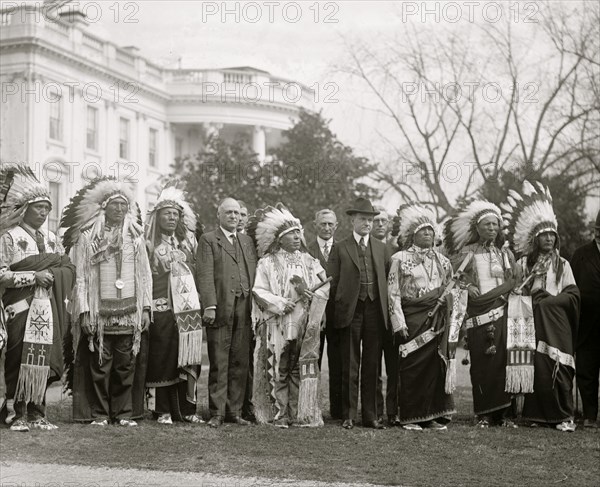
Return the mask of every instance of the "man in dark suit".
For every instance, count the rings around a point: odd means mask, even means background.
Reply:
[[[598,399],[600,364],[600,305],[598,301],[600,294],[600,210],[595,221],[595,240],[577,249],[571,259],[571,265],[576,282],[581,294],[581,310],[576,345],[576,373],[577,385],[582,398],[584,421],[584,428],[598,428],[597,418],[598,414]]]
[[[254,415],[252,402],[253,376],[253,353],[255,346],[255,341],[254,334],[251,333],[249,359],[248,374],[242,409],[242,418],[253,423],[256,419]],[[246,234],[246,227],[249,217],[248,205],[243,201],[238,199],[238,203],[240,206],[240,218],[237,227],[238,234]]]
[[[348,238],[336,243],[332,250],[328,263],[328,274],[332,277],[330,299],[334,299],[334,327],[340,330],[341,338],[340,342],[342,359],[342,412],[344,420],[342,426],[347,429],[353,428],[356,420],[359,391],[359,369],[363,425],[377,429],[385,429],[377,414],[377,383],[383,336],[388,324],[387,277],[389,262],[385,252],[385,246],[382,242],[370,237],[374,216],[378,214],[368,199],[358,198],[352,207],[345,212],[351,217],[353,232]]]
[[[227,198],[220,203],[217,212],[219,227],[214,231],[203,234],[199,241],[197,258],[199,290],[202,305],[204,309],[203,320],[206,326],[207,346],[210,365],[208,383],[210,418],[209,426],[216,428],[226,420],[242,425],[249,423],[241,417],[248,373],[251,329],[251,291],[254,279],[257,260],[254,245],[251,238],[236,231],[240,216],[240,207],[237,201],[231,198]]]
[[[399,345],[395,344],[393,335],[391,330],[386,330],[383,337],[382,349],[384,358],[387,380],[385,402],[385,407],[388,417],[388,424],[391,426],[400,426],[400,420],[398,414],[398,367]],[[374,217],[371,236],[381,241],[385,244],[387,257],[391,259],[390,247],[386,242],[390,220],[386,209],[380,206],[374,208],[380,213]],[[382,419],[384,408],[384,401],[382,389],[382,376],[380,372],[377,387],[377,397],[378,417]]]
[[[246,234],[246,226],[248,222],[249,216],[249,212],[246,203],[241,200],[237,200],[240,207],[240,218],[237,227],[237,231],[241,234]]]
[[[319,368],[321,368],[325,339],[327,339],[327,352],[329,375],[329,389],[330,411],[332,419],[342,419],[341,380],[340,332],[334,327],[333,321],[334,303],[330,300],[327,306],[325,314],[325,328],[321,332]],[[316,239],[308,245],[309,254],[318,259],[324,269],[327,269],[327,262],[334,243],[334,234],[338,224],[337,217],[331,209],[323,209],[316,212],[314,223],[317,234]]]

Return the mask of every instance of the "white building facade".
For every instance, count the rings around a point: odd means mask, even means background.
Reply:
[[[312,91],[302,84],[273,76],[264,71],[248,67],[217,69],[165,69],[143,57],[135,47],[121,47],[91,32],[84,16],[76,11],[50,17],[39,8],[24,5],[0,11],[0,81],[2,88],[0,123],[0,161],[27,162],[49,187],[54,201],[49,227],[56,230],[62,210],[76,190],[98,175],[112,175],[128,181],[134,189],[143,213],[151,207],[157,196],[160,177],[170,173],[175,158],[195,153],[202,148],[210,134],[216,134],[228,141],[243,135],[260,160],[282,141],[282,132],[294,125],[300,109],[314,110]]]

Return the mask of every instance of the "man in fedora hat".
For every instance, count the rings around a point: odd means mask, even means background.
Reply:
[[[330,297],[334,300],[334,327],[340,330],[340,351],[342,358],[342,402],[343,428],[352,429],[356,420],[359,389],[359,369],[360,375],[363,425],[377,429],[384,429],[384,425],[378,420],[377,407],[377,387],[383,335],[388,325],[387,272],[389,265],[385,250],[385,244],[377,239],[370,238],[374,216],[379,214],[368,199],[358,198],[346,212],[350,216],[353,229],[352,235],[336,244],[330,254],[328,264],[328,274],[332,277]]]

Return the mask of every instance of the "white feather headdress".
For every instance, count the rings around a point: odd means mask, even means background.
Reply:
[[[295,230],[300,230],[301,234],[302,244],[306,247],[303,234],[303,228],[299,219],[295,218],[283,204],[279,203],[274,207],[268,206],[263,209],[258,209],[249,220],[247,230],[248,235],[252,237],[255,243],[259,257],[267,253],[274,251],[279,248],[278,243],[279,238],[289,232]]]
[[[484,200],[476,200],[467,205],[464,209],[460,210],[456,215],[446,222],[444,232],[444,243],[449,255],[453,255],[461,251],[464,246],[476,242],[479,238],[477,231],[477,225],[484,218],[488,216],[493,216],[497,218],[501,226],[502,224],[502,216],[500,208],[492,203]]]
[[[501,205],[507,216],[506,221],[509,236],[517,253],[528,255],[533,251],[535,238],[541,233],[549,231],[558,235],[558,224],[553,208],[550,190],[539,182],[530,183],[529,181],[524,181],[521,193],[510,189],[506,204]]]
[[[127,184],[110,177],[104,177],[92,181],[76,193],[64,210],[60,226],[66,229],[63,238],[63,242],[66,252],[77,243],[82,232],[91,228],[95,235],[104,224],[105,209],[108,202],[118,197],[125,199],[128,204],[128,210],[124,222],[124,231],[130,231],[132,236],[137,237],[143,233],[140,209],[134,199],[133,193]]]
[[[0,228],[2,233],[20,224],[29,204],[42,201],[47,202],[51,204],[50,194],[46,186],[40,183],[30,167],[24,164],[12,163],[0,163],[0,204],[2,208],[0,219]]]
[[[411,245],[413,241],[414,234],[425,227],[431,227],[437,237],[440,234],[434,212],[429,208],[419,203],[414,202],[400,206],[397,211],[399,219],[399,228],[398,241],[401,248],[405,248]]]
[[[194,234],[196,230],[197,219],[195,214],[186,200],[186,194],[183,190],[179,189],[175,186],[165,186],[162,190],[153,209],[149,211],[146,226],[146,239],[152,239],[156,237],[156,233],[160,231],[156,222],[158,211],[164,208],[175,208],[180,212],[181,216],[180,224],[182,227],[178,233],[184,234],[189,233]]]

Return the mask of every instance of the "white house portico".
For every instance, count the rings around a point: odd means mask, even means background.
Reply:
[[[0,161],[27,161],[48,185],[55,201],[50,227],[55,230],[62,209],[77,189],[96,174],[112,175],[127,179],[135,189],[143,211],[151,207],[156,197],[158,179],[169,172],[174,159],[200,150],[210,134],[217,134],[228,142],[242,135],[261,161],[282,139],[282,132],[293,125],[301,108],[312,110],[314,93],[304,85],[249,66],[214,69],[166,69],[146,58],[133,46],[119,46],[93,31],[82,13],[72,9],[62,14],[46,15],[38,5],[16,5],[0,11],[0,82],[3,86],[0,122]]]

